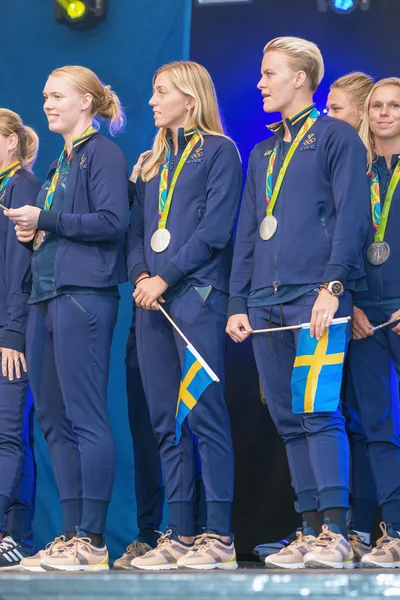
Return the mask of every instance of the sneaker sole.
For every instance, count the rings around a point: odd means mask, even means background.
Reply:
[[[238,569],[238,563],[218,563],[216,564],[212,564],[190,565],[178,565],[178,569],[183,569],[204,570],[214,570],[218,569],[223,570],[234,570]]]
[[[46,571],[66,571],[70,572],[85,571],[97,572],[98,571],[109,571],[109,566],[103,565],[96,565],[92,566],[88,565],[62,565],[58,566],[45,564],[42,568]]]
[[[348,563],[336,563],[314,559],[309,559],[305,564],[305,568],[320,568],[324,569],[328,568],[333,569],[351,569],[355,568],[354,562]]]
[[[269,562],[265,562],[265,564],[266,568],[270,568],[274,569],[278,568],[289,569],[304,569],[305,567],[304,563],[297,563],[287,564],[275,563],[271,561],[267,561]]]
[[[370,561],[361,562],[360,567],[365,568],[400,568],[400,563],[380,563],[369,560]]]
[[[45,568],[44,570],[41,566],[27,566],[21,565],[23,570],[25,570],[31,572],[45,572]]]
[[[15,571],[17,570],[22,571],[23,567],[19,564],[18,565],[8,566],[4,566],[0,567],[0,572],[3,571]]]
[[[157,565],[148,565],[144,566],[144,565],[139,566],[135,565],[132,565],[132,569],[134,569],[145,570],[150,571],[169,570],[178,569],[178,567],[176,563],[175,564]]]

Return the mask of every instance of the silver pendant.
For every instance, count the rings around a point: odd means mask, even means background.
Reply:
[[[386,241],[381,242],[375,242],[371,244],[367,251],[367,258],[369,262],[373,265],[380,265],[384,263],[388,258],[390,254],[390,248]]]
[[[171,236],[170,232],[166,228],[156,229],[151,238],[150,244],[153,251],[159,253],[165,251],[170,244]]]
[[[259,230],[260,236],[264,241],[271,239],[274,235],[276,231],[278,226],[278,222],[276,218],[272,216],[266,216],[262,221]]]

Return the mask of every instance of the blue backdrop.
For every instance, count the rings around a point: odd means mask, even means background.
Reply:
[[[41,140],[40,155],[34,172],[43,180],[50,163],[60,154],[62,139],[49,132],[42,108],[42,92],[47,76],[54,68],[69,64],[81,64],[93,69],[103,81],[116,90],[126,110],[128,121],[125,133],[116,139],[132,167],[139,153],[149,148],[154,132],[153,116],[148,104],[151,93],[151,78],[156,69],[166,62],[188,58],[191,4],[191,0],[109,0],[108,18],[95,29],[84,31],[72,30],[54,21],[52,0],[20,0],[7,4],[7,23],[2,29],[0,56],[0,106],[9,108],[19,113],[25,122],[35,128]],[[133,484],[133,454],[127,416],[124,367],[125,345],[131,318],[131,287],[127,283],[123,288],[118,322],[113,343],[109,392],[110,415],[117,447],[117,476],[107,524],[108,545],[113,556],[118,554],[136,537],[136,513]],[[36,430],[36,451],[38,470],[37,503],[35,522],[36,541],[41,547],[61,531],[61,514],[58,494],[52,473],[47,446],[40,433]]]

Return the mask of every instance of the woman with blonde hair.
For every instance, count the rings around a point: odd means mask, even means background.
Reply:
[[[363,277],[361,251],[368,222],[368,188],[365,167],[365,149],[353,128],[348,124],[320,115],[313,104],[313,96],[324,74],[323,60],[317,45],[299,38],[280,37],[265,45],[259,84],[265,112],[281,112],[282,121],[269,127],[273,136],[255,146],[251,154],[245,191],[240,211],[230,284],[229,316],[227,331],[235,342],[242,342],[250,336],[253,330],[310,323],[310,336],[319,342],[334,318],[350,315],[352,310],[352,290]],[[299,329],[274,334],[257,334],[252,339],[257,366],[271,415],[284,442],[303,526],[295,541],[277,553],[266,557],[265,566],[295,569],[310,566],[340,568],[353,566],[353,554],[347,538],[346,516],[349,505],[349,481],[348,442],[338,392],[331,404],[312,411],[292,406],[291,380],[299,339]]]
[[[345,121],[351,125],[359,132],[361,126],[365,102],[374,84],[373,78],[363,72],[352,72],[341,77],[334,81],[331,86],[327,101],[327,106],[328,116],[337,119]]]
[[[31,173],[38,152],[39,140],[34,130],[24,125],[19,115],[8,109],[0,108],[0,204],[1,254],[2,270],[0,280],[0,344],[2,372],[0,378],[0,523],[4,522],[7,513],[6,532],[0,547],[0,570],[18,568],[21,559],[34,551],[31,535],[31,520],[33,516],[34,466],[30,447],[28,453],[31,459],[24,462],[24,425],[30,423],[30,418],[25,419],[25,415],[30,415],[32,402],[28,392],[28,382],[25,355],[25,334],[28,309],[28,295],[21,291],[22,280],[30,260],[30,251],[19,244],[15,235],[13,223],[6,218],[3,211],[7,209],[17,209],[25,204],[34,205],[40,188],[40,181]],[[23,490],[18,490],[24,464],[26,471],[26,499]],[[8,513],[14,501],[14,509]]]
[[[126,161],[116,144],[99,134],[94,122],[98,117],[108,121],[111,134],[117,133],[124,125],[124,115],[118,98],[109,86],[103,85],[93,71],[81,66],[68,66],[52,71],[44,88],[44,109],[51,131],[64,137],[64,147],[58,160],[52,166],[39,194],[36,207],[27,206],[5,212],[15,224],[19,241],[32,244],[33,251],[30,278],[29,319],[27,331],[27,359],[37,418],[49,446],[54,472],[62,502],[64,539],[69,542],[66,546],[59,541],[35,556],[22,561],[22,566],[31,570],[108,570],[108,553],[103,534],[115,474],[115,451],[107,410],[107,390],[111,344],[119,303],[118,284],[125,280],[124,236],[129,218]]]
[[[400,440],[399,395],[400,349],[400,280],[398,265],[400,258],[400,244],[398,231],[400,215],[400,79],[394,77],[377,81],[366,101],[360,134],[367,148],[370,185],[371,216],[364,253],[368,291],[356,293],[353,317],[353,340],[349,348],[348,363],[354,387],[355,410],[366,437],[367,450],[376,484],[378,501],[382,514],[382,536],[373,550],[361,558],[362,566],[398,568],[400,557],[400,464],[399,460]]]
[[[233,454],[229,420],[225,399],[225,335],[228,283],[232,252],[232,235],[241,189],[241,163],[235,144],[224,135],[212,80],[204,67],[193,62],[175,62],[162,66],[153,77],[153,94],[150,100],[158,130],[151,153],[145,160],[138,181],[128,237],[128,266],[130,279],[135,287],[134,296],[137,305],[136,328],[139,364],[154,432],[159,446],[169,512],[169,531],[160,538],[156,549],[132,561],[132,567],[148,570],[159,570],[183,567],[198,569],[237,568],[235,550],[230,528],[231,509],[233,497]],[[221,383],[212,383],[203,393],[183,423],[181,437],[177,438],[175,421],[185,346],[159,308],[161,302],[174,321],[221,379]],[[207,503],[207,525],[205,534],[194,540],[195,457],[191,432],[198,438]]]

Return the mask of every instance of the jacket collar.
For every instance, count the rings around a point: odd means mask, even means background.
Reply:
[[[185,129],[183,128],[178,128],[178,153],[184,150],[191,138],[197,131],[197,129],[193,127]],[[172,137],[172,133],[169,129],[167,132],[167,141],[170,147],[173,147]]]
[[[285,120],[292,137],[292,141],[294,139],[307,119],[313,111],[317,112],[315,109],[315,102],[309,106],[305,107],[300,111],[296,114]],[[285,129],[283,121],[281,121],[268,126],[266,127],[281,139],[283,138]]]

